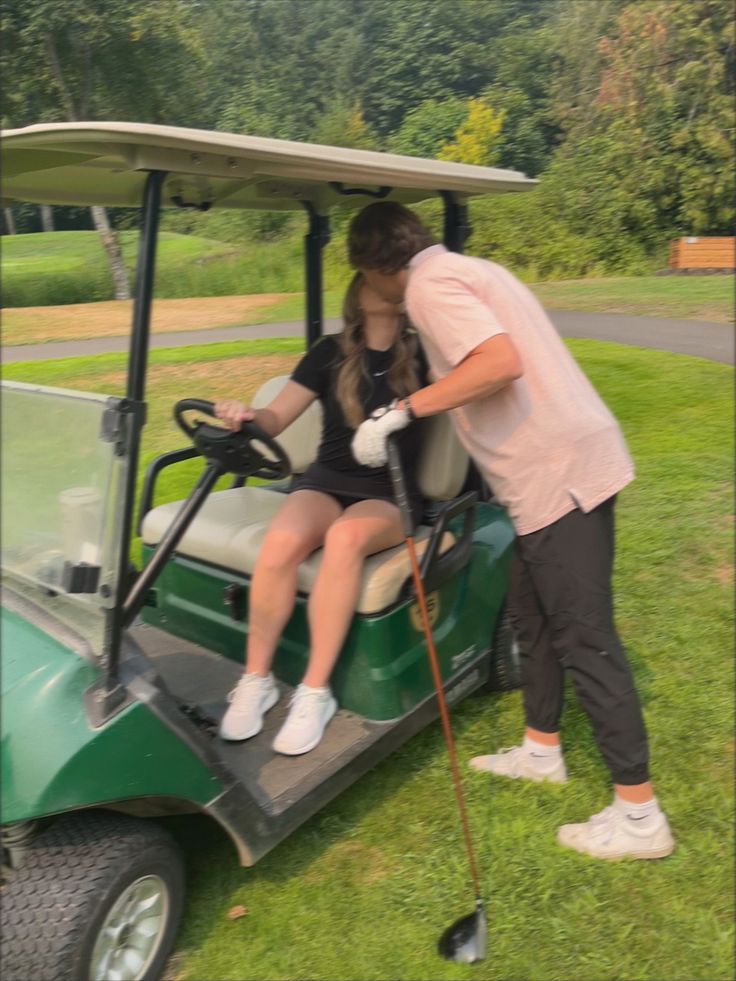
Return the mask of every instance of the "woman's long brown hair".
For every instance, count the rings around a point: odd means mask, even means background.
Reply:
[[[361,377],[372,380],[368,372],[365,354],[367,347],[359,298],[360,289],[365,284],[361,273],[356,273],[350,283],[345,296],[343,307],[344,327],[338,338],[343,360],[337,376],[336,395],[346,421],[350,427],[356,428],[366,419],[358,397]],[[386,381],[397,397],[405,397],[419,388],[416,360],[418,341],[416,334],[411,328],[407,317],[402,314],[396,340],[393,346],[393,356]]]

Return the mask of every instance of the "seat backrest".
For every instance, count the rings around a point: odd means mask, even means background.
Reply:
[[[322,408],[319,401],[315,400],[302,415],[298,418],[279,435],[278,441],[289,457],[293,473],[300,474],[304,472],[310,463],[316,459],[322,431]],[[289,380],[289,376],[278,376],[264,383],[259,389],[252,400],[251,405],[255,408],[263,408],[279,394]]]
[[[469,463],[469,456],[457,438],[449,414],[445,413],[425,420],[421,424],[422,447],[419,456],[417,476],[420,490],[425,498],[438,501],[451,500],[459,494],[465,481]],[[322,432],[322,409],[319,401],[314,401],[300,417],[280,434],[278,441],[289,456],[293,472],[300,475],[316,457]],[[288,376],[278,376],[264,383],[254,397],[251,404],[256,408],[262,408],[275,398],[289,380]]]
[[[465,482],[469,465],[469,456],[457,437],[449,412],[422,420],[422,445],[418,461],[417,474],[418,485],[424,497],[431,500],[440,501],[451,500],[459,495]]]

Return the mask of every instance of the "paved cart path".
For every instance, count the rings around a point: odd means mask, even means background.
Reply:
[[[548,311],[562,337],[595,339],[695,356],[730,365],[734,364],[734,326],[709,322],[601,313]],[[152,348],[174,347],[250,339],[302,336],[304,328],[302,322],[280,323],[153,334],[151,340]],[[2,350],[3,363],[85,356],[127,350],[127,337],[111,337],[105,338],[31,345],[5,346]],[[337,318],[325,322],[326,333],[340,330],[341,323]]]

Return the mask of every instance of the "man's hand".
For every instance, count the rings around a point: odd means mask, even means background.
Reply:
[[[215,416],[224,421],[229,429],[236,431],[240,430],[242,422],[249,421],[253,421],[255,417],[255,411],[241,402],[236,400],[223,400],[215,403]]]
[[[379,467],[387,463],[387,439],[390,434],[407,426],[411,420],[410,415],[406,408],[397,408],[398,400],[394,400],[390,405],[377,408],[358,428],[352,442],[352,453],[356,460],[361,464],[372,467]]]

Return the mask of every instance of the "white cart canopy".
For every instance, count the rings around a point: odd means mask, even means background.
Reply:
[[[169,173],[163,189],[163,204],[273,210],[300,209],[306,201],[322,214],[335,205],[362,207],[376,197],[412,204],[444,191],[456,193],[459,202],[476,195],[531,190],[537,183],[520,172],[368,151],[185,128],[121,122],[74,122],[36,125],[2,132],[2,194],[4,206],[16,200],[57,205],[139,207],[147,170],[163,170]],[[372,192],[347,195],[343,192],[358,188]]]

